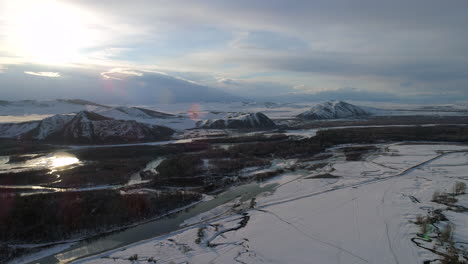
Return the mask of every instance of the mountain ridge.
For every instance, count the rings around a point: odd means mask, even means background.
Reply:
[[[315,105],[309,110],[302,113],[297,116],[298,117],[304,119],[320,120],[323,119],[335,119],[346,118],[361,117],[371,115],[371,113],[358,106],[347,103],[343,101],[328,101],[323,103]]]
[[[255,112],[257,113],[237,114],[220,119],[216,119],[204,120],[198,122],[197,125],[199,128],[216,129],[272,129],[276,127],[276,124],[269,118],[264,114],[260,112]]]

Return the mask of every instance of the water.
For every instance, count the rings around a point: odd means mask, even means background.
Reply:
[[[0,165],[7,164],[9,161],[9,156],[0,156]]]
[[[9,171],[21,171],[42,168],[50,169],[51,173],[56,172],[65,167],[69,167],[70,165],[77,166],[83,164],[76,157],[66,153],[63,153],[59,155],[57,153],[19,163],[8,164],[9,158],[8,156],[0,156],[0,174],[2,170]],[[55,192],[78,191],[90,191],[94,190],[117,189],[127,186],[149,182],[149,180],[142,180],[139,172],[132,174],[128,183],[121,185],[99,185],[90,187],[76,188],[63,188],[49,187],[38,185],[0,185],[0,189],[17,189],[19,195],[31,195]],[[158,158],[148,163],[146,167],[141,171],[149,170],[157,174],[156,168],[165,158]],[[58,180],[55,182],[60,182],[60,178],[57,174]],[[50,182],[44,182],[40,184],[50,184]]]
[[[52,171],[57,171],[65,167],[74,166],[78,166],[82,164],[79,159],[75,156],[65,152],[56,152],[47,155],[36,157],[34,156],[39,156],[33,154],[27,155],[21,155],[25,157],[30,156],[31,158],[24,161],[9,163],[11,157],[5,156],[0,156],[0,172],[17,172],[31,170],[45,169],[49,169]]]
[[[5,173],[14,172],[16,173],[26,171],[31,171],[43,169],[49,169],[51,174],[64,169],[68,169],[74,166],[79,166],[83,164],[77,157],[65,152],[55,152],[47,155],[37,155],[31,154],[21,155],[24,157],[30,157],[24,161],[21,161],[9,163],[10,159],[10,156],[0,156],[0,174]],[[48,182],[45,177],[42,182],[41,178],[35,180],[36,183],[39,179],[39,182],[31,185],[27,184],[14,184],[4,185],[0,184],[0,189],[15,189],[22,190],[18,193],[21,195],[28,195],[44,193],[66,191],[71,189],[48,187],[41,186],[48,184],[57,183],[61,181],[59,176],[57,173],[56,178],[53,182]]]
[[[210,210],[216,207],[240,197],[243,202],[251,199],[261,193],[273,191],[278,184],[270,184],[263,187],[256,183],[252,183],[245,185],[234,187],[211,200],[202,202],[188,209],[169,216],[164,217],[157,220],[126,229],[120,232],[116,232],[96,239],[92,239],[79,242],[75,245],[60,252],[32,262],[30,263],[42,263],[46,264],[55,263],[64,263],[110,250],[155,237],[177,230],[184,221],[199,214]]]

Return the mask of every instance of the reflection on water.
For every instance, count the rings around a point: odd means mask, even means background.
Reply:
[[[59,152],[55,153],[52,153],[48,155],[40,155],[34,154],[9,157],[10,156],[0,156],[0,175],[3,173],[16,173],[28,171],[31,171],[31,177],[36,177],[35,179],[31,178],[32,185],[22,182],[19,185],[11,182],[0,182],[0,189],[16,189],[20,195],[28,195],[53,192],[66,191],[66,189],[43,186],[40,185],[57,183],[61,181],[60,175],[54,173],[61,170],[68,169],[72,166],[80,166],[82,163],[77,157],[65,152]],[[49,174],[55,174],[56,178],[54,182],[50,182],[50,177],[40,177],[42,173],[36,173],[33,171],[42,170],[44,169],[49,170]]]
[[[65,152],[58,152],[47,155],[36,157],[33,155],[25,155],[19,156],[25,159],[23,160],[25,161],[11,162],[11,157],[5,156],[0,157],[0,173],[17,172],[32,170],[45,169],[49,169],[53,172],[62,169],[66,166],[76,165],[80,165],[81,163],[77,157]],[[29,160],[28,157],[32,157]]]
[[[79,163],[79,159],[75,157],[58,157],[54,156],[52,159],[52,167],[55,168]]]
[[[0,166],[9,162],[9,156],[0,156]]]
[[[80,162],[78,158],[70,154],[66,153],[54,153],[49,155],[30,160],[25,162],[26,167],[37,168],[43,168],[50,169],[54,171],[58,170],[61,167],[78,164]]]

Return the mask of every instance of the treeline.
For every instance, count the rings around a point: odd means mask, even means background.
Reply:
[[[76,192],[57,193],[23,196],[10,196],[2,197],[0,209],[0,242],[15,243],[40,243],[63,240],[81,235],[87,235],[100,232],[157,216],[201,199],[201,194],[176,191],[168,193],[122,194],[117,190],[104,190],[102,191]]]
[[[267,141],[258,141],[231,146],[229,149],[207,148],[196,153],[176,155],[169,158],[162,162],[158,168],[161,178],[154,183],[158,186],[167,185],[197,186],[215,183],[222,184],[214,175],[221,176],[235,175],[244,168],[256,166],[268,166],[273,158],[296,158],[307,159],[323,151],[328,147],[339,144],[352,143],[373,143],[393,141],[439,141],[468,142],[468,126],[442,125],[444,126],[419,126],[397,127],[372,127],[319,130],[317,136],[312,138],[299,140],[291,139],[285,139],[281,136]],[[374,146],[364,146],[360,147],[353,147],[344,149],[347,160],[359,160],[364,155],[376,150]],[[216,139],[215,142],[228,142],[229,140]],[[262,137],[254,136],[246,139],[256,138],[261,140]],[[206,159],[208,166],[203,166]]]
[[[57,178],[56,176],[49,173],[49,170],[45,169],[38,169],[40,170],[26,171],[14,172],[0,173],[0,185],[31,185],[48,183],[56,180]]]
[[[323,151],[326,146],[320,144],[316,141],[312,139],[296,140],[291,139],[285,140],[281,137],[276,141],[272,141],[249,143],[234,145],[228,149],[210,148],[196,153],[188,154],[175,155],[166,159],[159,165],[157,169],[159,173],[154,182],[155,187],[160,187],[165,185],[180,186],[208,186],[212,188],[214,184],[220,187],[227,182],[232,182],[227,179],[220,180],[221,177],[238,176],[240,170],[250,167],[266,167],[271,165],[271,160],[275,158],[285,158],[310,157]]]
[[[53,151],[59,149],[60,147],[33,142],[25,141],[21,141],[13,139],[6,139],[0,138],[0,156],[14,155],[18,154],[22,154],[29,153],[27,154],[37,153],[41,153]]]
[[[363,156],[377,150],[378,148],[372,145],[368,146],[359,146],[347,147],[343,148],[343,151],[345,155],[347,161],[357,161],[361,160]]]
[[[272,141],[285,140],[289,137],[283,134],[277,134],[269,136],[266,136],[262,134],[255,134],[257,135],[245,136],[238,136],[240,137],[234,136],[230,137],[210,138],[197,140],[196,142],[218,143],[241,143],[262,142],[268,142]]]
[[[293,124],[286,129],[306,129],[328,127],[360,126],[391,125],[414,125],[437,124],[441,125],[460,124],[468,124],[468,116],[445,116],[423,115],[413,115],[411,116],[371,116],[364,119],[354,120],[355,119],[347,120],[333,120],[319,121],[315,120],[311,121],[307,121],[301,120]]]
[[[181,144],[162,146],[133,146],[106,148],[94,148],[78,150],[72,152],[83,164],[80,166],[64,170],[57,172],[60,176],[61,181],[53,185],[55,187],[77,187],[93,185],[116,184],[123,184],[129,181],[132,174],[136,173],[142,169],[151,161],[159,157],[167,155],[175,155],[185,153],[195,152],[207,149],[211,146],[206,144],[194,143]]]
[[[445,125],[443,126],[421,126],[399,127],[376,127],[354,128],[323,130],[317,132],[316,140],[322,145],[330,145],[350,143],[375,143],[389,141],[434,141],[457,142],[468,142],[468,126]]]

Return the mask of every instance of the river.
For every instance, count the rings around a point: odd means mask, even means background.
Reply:
[[[67,263],[79,259],[131,244],[158,236],[177,230],[184,221],[202,213],[240,197],[242,201],[250,200],[261,193],[273,191],[278,184],[270,184],[262,187],[259,183],[251,183],[244,185],[233,187],[227,191],[220,194],[211,200],[201,202],[185,210],[139,225],[117,232],[102,236],[97,238],[85,240],[77,243],[68,248],[57,253],[51,254],[36,260],[29,262],[32,263],[50,264],[55,263]]]

